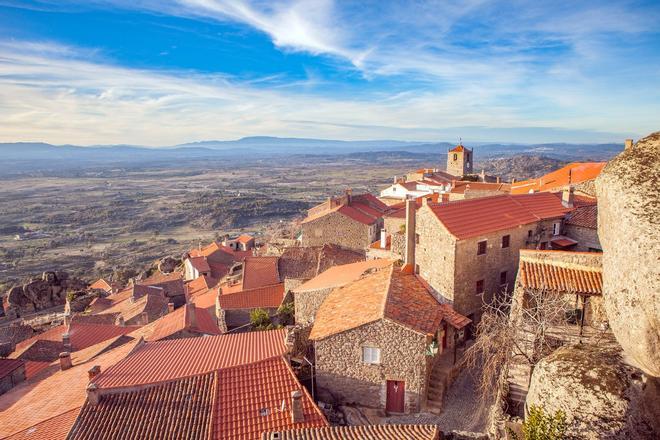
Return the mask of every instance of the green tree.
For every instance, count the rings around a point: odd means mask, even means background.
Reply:
[[[253,309],[250,313],[250,318],[251,324],[255,329],[260,330],[264,330],[272,328],[272,323],[268,312],[264,309],[258,308],[260,309]]]
[[[281,325],[290,325],[294,323],[294,313],[295,315],[294,303],[292,301],[281,304],[278,308],[277,311],[278,318]]]
[[[525,419],[522,426],[523,440],[560,440],[564,439],[565,434],[567,427],[565,412],[559,410],[552,414],[547,414],[540,406],[532,405],[529,410],[529,413]],[[518,440],[521,438],[509,428],[508,432],[511,438]]]

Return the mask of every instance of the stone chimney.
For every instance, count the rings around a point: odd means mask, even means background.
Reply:
[[[414,268],[415,260],[415,245],[416,201],[413,199],[408,199],[406,202],[406,238],[405,257],[404,261],[405,265],[409,265]]]
[[[125,321],[123,317],[124,316],[118,316],[117,321],[117,325],[121,327],[124,327],[125,325]]]
[[[397,184],[398,182],[398,176],[394,176],[393,180],[393,184]]]
[[[62,336],[62,343],[65,351],[66,351],[70,352],[72,347],[69,333],[63,333]]]
[[[190,328],[195,327],[197,327],[196,313],[196,309],[194,305],[194,304],[187,303],[184,307],[185,307],[185,312],[186,326]]]
[[[174,303],[170,302],[169,301],[167,305],[168,313],[172,313],[174,310]]]
[[[69,327],[71,323],[71,319],[72,317],[70,312],[65,312],[64,317],[64,323],[65,327]],[[68,302],[67,303],[68,305]]]
[[[387,245],[387,234],[385,229],[381,229],[380,240],[380,245],[381,249],[386,249]]]
[[[292,392],[291,396],[292,400],[291,411],[292,423],[301,423],[304,421],[304,417],[302,401],[303,393],[299,390],[297,390]]]
[[[625,150],[627,150],[633,147],[633,139],[626,139],[625,142]]]
[[[94,383],[90,383],[87,388],[87,395],[89,404],[93,406],[98,404],[100,399],[100,394],[98,388]]]
[[[352,200],[352,190],[351,188],[347,188],[345,191],[346,198],[346,202],[349,206],[351,204]]]
[[[66,351],[65,352],[61,352],[59,355],[60,365],[62,371],[66,370],[72,367],[72,362],[70,352]]]
[[[499,176],[497,176],[496,179],[496,183],[499,184],[501,183],[501,180]]]
[[[563,189],[562,196],[562,204],[564,207],[571,208],[574,206],[574,191],[573,187],[569,186],[569,187]]]
[[[95,377],[99,375],[101,371],[101,367],[99,365],[95,365],[90,369],[88,371],[88,376],[90,381],[92,381]]]
[[[140,313],[140,320],[142,324],[143,325],[147,325],[149,322],[149,317],[147,312],[144,311]]]

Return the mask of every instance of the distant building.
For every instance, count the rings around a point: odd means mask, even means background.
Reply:
[[[447,164],[446,170],[449,174],[462,177],[473,173],[473,150],[460,144],[448,151]]]
[[[237,237],[231,238],[227,236],[222,240],[222,245],[230,248],[235,251],[247,251],[252,250],[255,246],[255,238],[251,236],[246,234],[242,234]]]
[[[554,192],[561,191],[569,186],[573,186],[596,179],[607,162],[581,163],[578,162],[569,164],[559,169],[538,178],[517,182],[511,183],[511,194],[522,194],[538,192]]]

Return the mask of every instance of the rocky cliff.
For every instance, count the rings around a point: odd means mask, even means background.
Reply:
[[[596,182],[596,189],[599,203],[598,216],[598,233],[603,249],[603,295],[610,324],[617,339],[628,355],[650,376],[660,377],[660,132],[655,132],[627,148],[606,166]]]
[[[68,292],[74,292],[83,290],[87,287],[87,283],[77,278],[72,278],[65,272],[44,272],[41,277],[34,278],[23,284],[12,287],[7,295],[5,306],[5,312],[9,318],[13,318],[44,309],[63,304],[66,302],[66,296]]]

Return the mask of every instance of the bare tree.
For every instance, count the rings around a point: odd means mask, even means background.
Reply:
[[[477,387],[483,401],[487,401],[504,388],[507,378],[503,373],[508,365],[513,362],[521,361],[529,365],[532,370],[539,361],[557,348],[557,338],[552,336],[551,329],[566,322],[566,313],[569,309],[566,295],[543,289],[525,289],[523,294],[518,293],[515,297],[506,292],[496,296],[490,303],[484,304],[484,310],[476,330],[475,343],[467,349],[463,358],[464,365],[468,366],[477,373]]]

